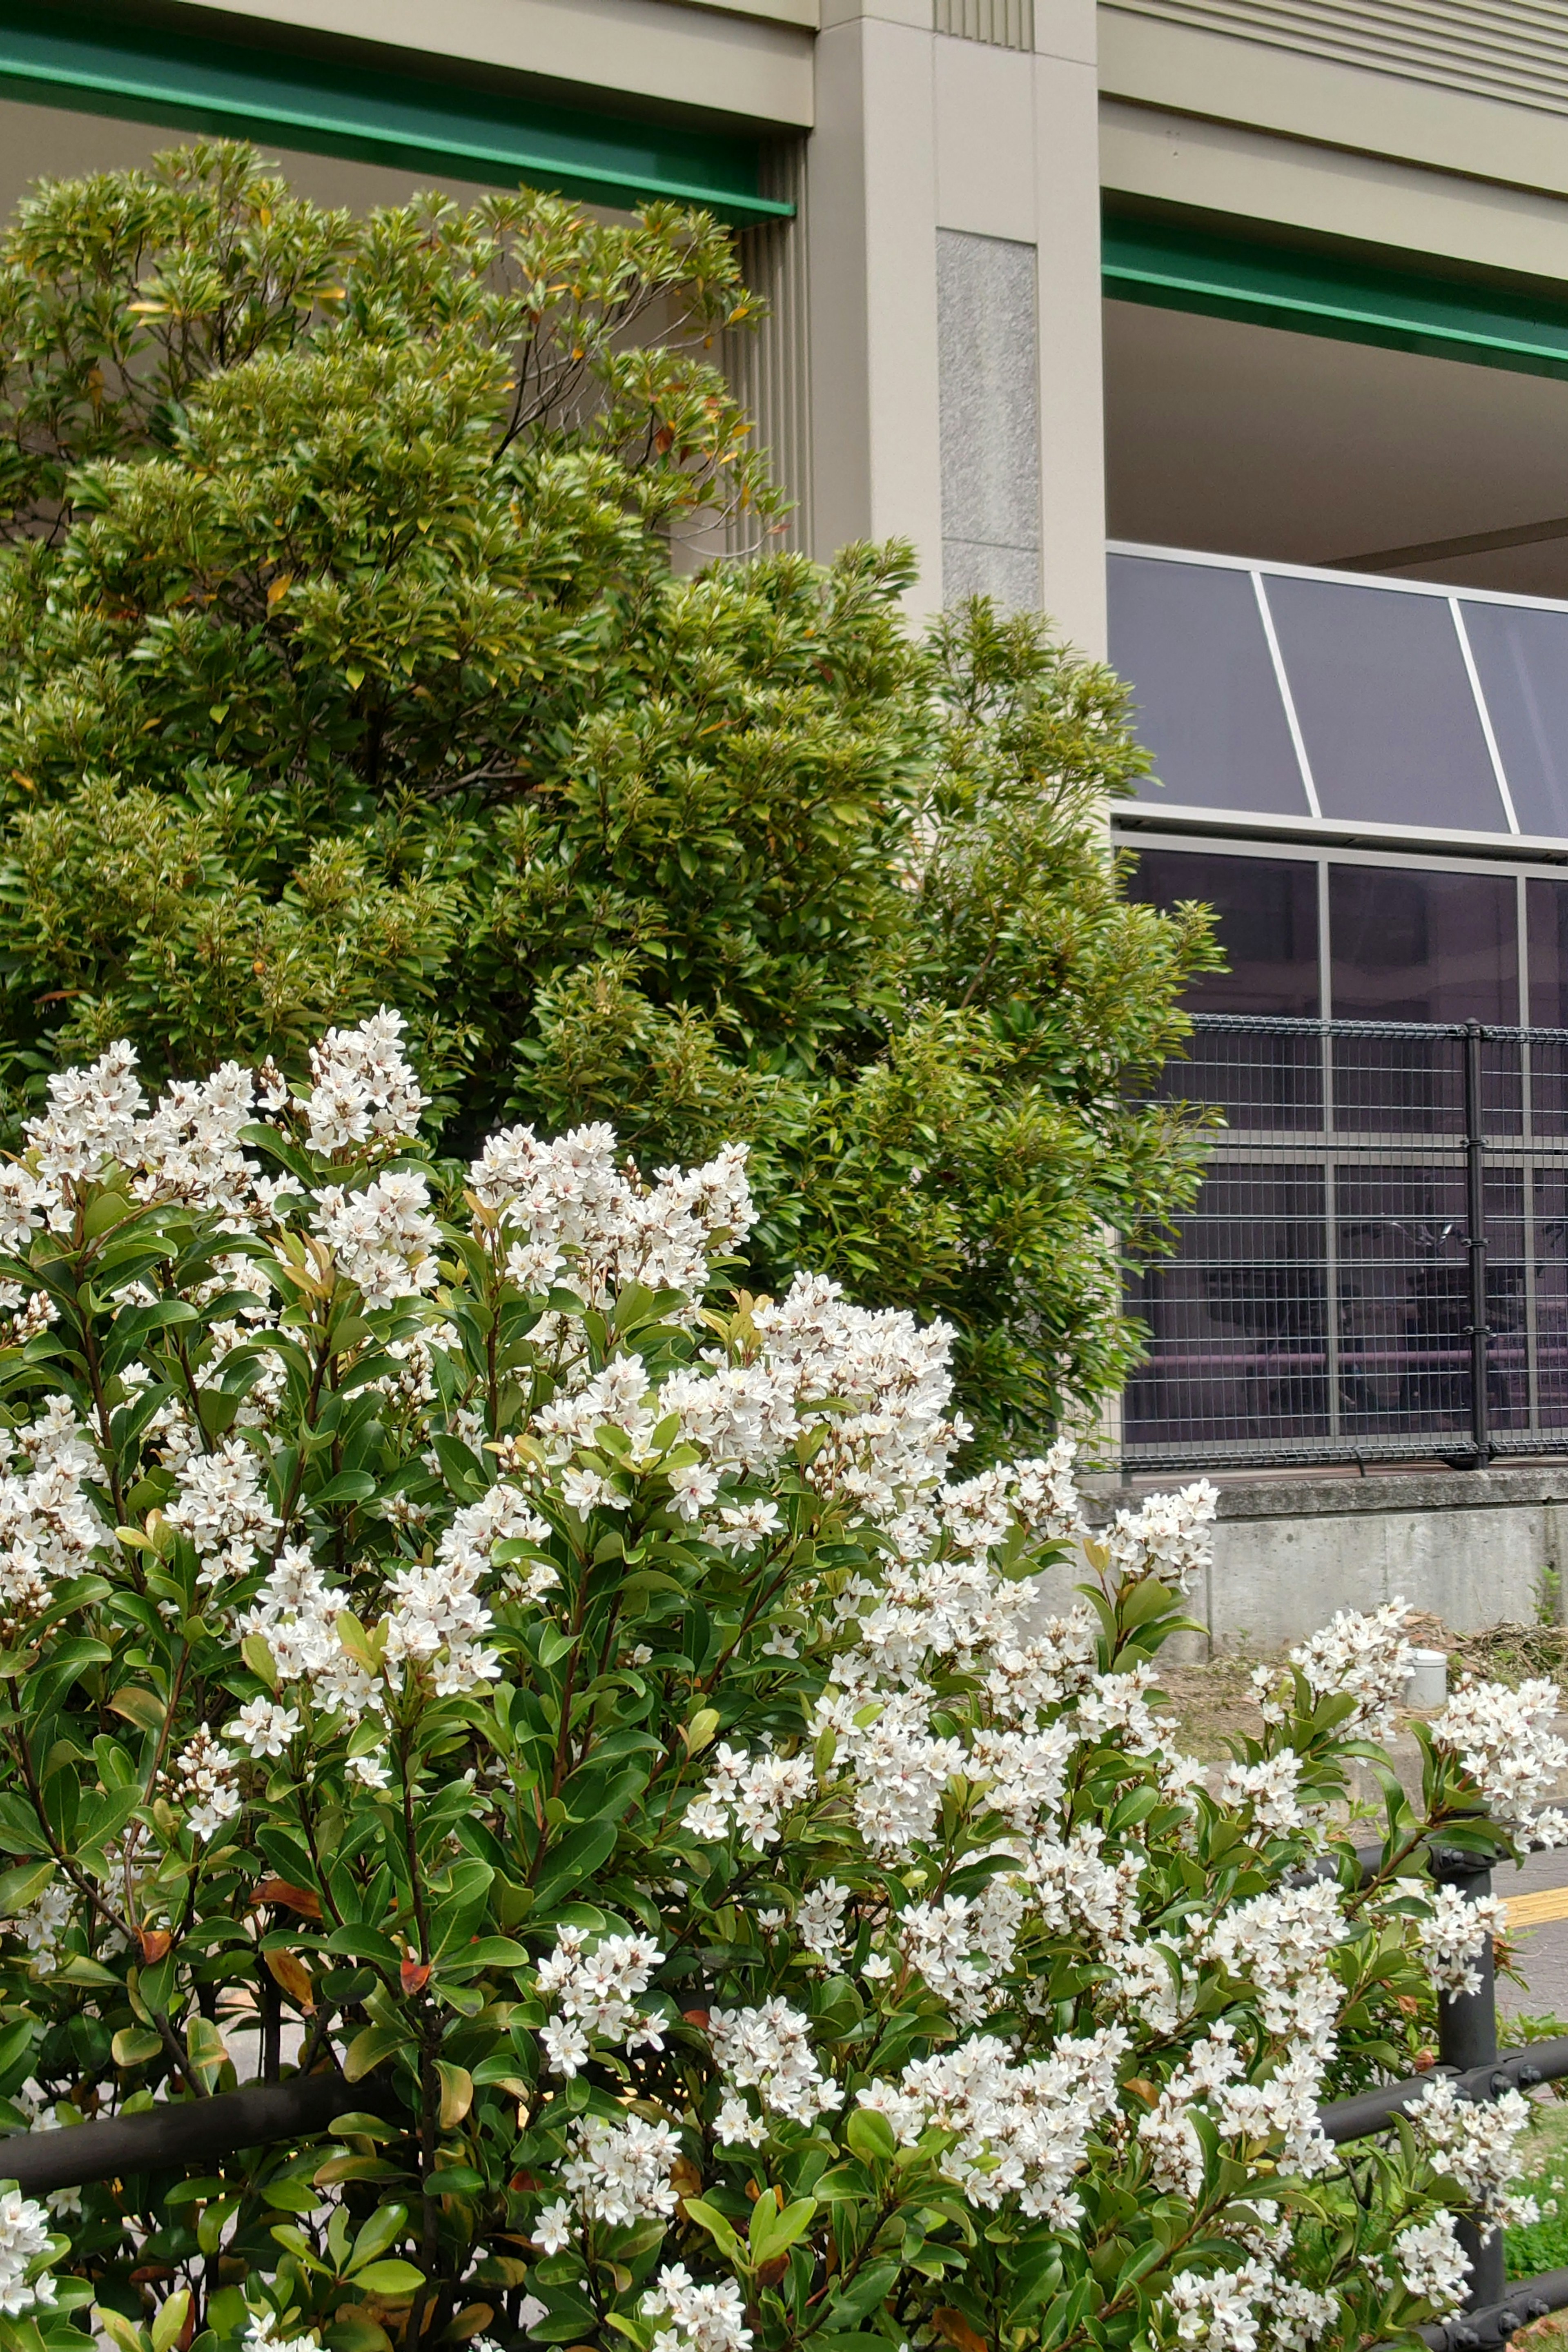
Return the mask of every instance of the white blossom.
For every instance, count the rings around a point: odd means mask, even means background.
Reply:
[[[653,2352],[748,2352],[753,2332],[744,2325],[744,2300],[741,2287],[733,2278],[700,2285],[682,2264],[663,2265],[653,2286],[643,2294],[640,2307],[644,2316],[668,2322],[653,2337]]]
[[[1568,1745],[1550,1728],[1562,1703],[1557,1684],[1545,1678],[1524,1681],[1514,1692],[1496,1683],[1478,1683],[1467,1677],[1456,1689],[1431,1730],[1435,1743],[1454,1753],[1479,1786],[1493,1817],[1533,1843],[1546,1846],[1568,1843],[1568,1825],[1555,1809],[1542,1805],[1568,1769]]]
[[[776,1996],[760,2006],[731,2011],[714,2009],[710,2014],[708,2029],[726,2093],[755,2086],[764,2110],[805,2124],[842,2105],[843,2094],[837,2084],[823,2076],[811,2045],[808,2019]]]
[[[329,1154],[365,1143],[373,1138],[398,1139],[413,1136],[428,1101],[403,1054],[400,1040],[405,1025],[402,1014],[384,1009],[351,1030],[331,1029],[310,1054],[311,1086],[307,1095],[293,1097],[307,1114],[309,1144],[313,1151]]]
[[[1440,2312],[1456,2308],[1462,2300],[1472,2264],[1458,2240],[1453,2216],[1442,2209],[1426,2223],[1408,2227],[1394,2239],[1392,2252],[1408,2293],[1420,2296]]]
[[[258,1696],[243,1706],[226,1735],[244,1747],[253,1759],[281,1756],[289,1743],[300,1730],[300,1717],[295,1709],[280,1706],[264,1696]]]

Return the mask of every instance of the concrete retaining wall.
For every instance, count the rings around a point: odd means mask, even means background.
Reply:
[[[1205,1622],[1211,1649],[1266,1653],[1301,1640],[1343,1608],[1372,1609],[1401,1594],[1413,1608],[1436,1615],[1456,1631],[1475,1630],[1505,1621],[1531,1622],[1540,1612],[1543,1570],[1552,1570],[1568,1584],[1568,1463],[1463,1471],[1335,1475],[1223,1482],[1210,1568],[1192,1597],[1192,1614]],[[1141,1478],[1134,1488],[1102,1487],[1090,1507],[1096,1518],[1184,1478]]]

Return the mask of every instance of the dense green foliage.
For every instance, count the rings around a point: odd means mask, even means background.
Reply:
[[[964,1396],[994,1432],[1113,1384],[1126,1360],[1108,1228],[1151,1236],[1195,1181],[1192,1137],[1135,1097],[1182,1030],[1172,1006],[1206,932],[1121,898],[1098,811],[1142,765],[1114,678],[981,605],[917,643],[901,619],[908,558],[857,547],[826,568],[770,548],[779,505],[718,367],[716,341],[754,315],[725,232],[666,206],[618,227],[526,193],[459,212],[433,199],[360,222],[294,201],[248,151],[213,145],[166,156],[154,171],[47,185],[21,210],[0,274],[0,768],[7,830],[0,877],[0,971],[14,1108],[47,1066],[126,1036],[159,1078],[235,1054],[300,1069],[310,1039],[389,1002],[407,1012],[452,1149],[509,1115],[551,1127],[608,1118],[646,1165],[747,1139],[762,1207],[751,1272],[771,1287],[809,1259],[871,1302],[897,1296],[957,1324]],[[690,569],[726,532],[755,560]]]

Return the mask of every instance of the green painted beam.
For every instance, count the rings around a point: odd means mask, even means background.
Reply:
[[[1568,288],[1544,287],[1540,296],[1418,272],[1346,261],[1332,255],[1276,247],[1109,214],[1101,248],[1104,291],[1112,298],[1568,380]]]
[[[738,225],[790,215],[795,207],[760,194],[757,140],[673,128],[636,119],[555,107],[447,83],[293,55],[285,50],[152,29],[125,16],[33,0],[0,0],[0,91],[90,111],[397,165],[500,186],[527,184],[624,208],[660,198],[699,205]]]

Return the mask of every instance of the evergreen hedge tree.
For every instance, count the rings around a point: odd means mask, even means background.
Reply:
[[[716,342],[756,314],[722,229],[666,205],[616,226],[527,192],[459,210],[433,198],[357,220],[297,201],[249,149],[212,143],[174,152],[149,171],[47,184],[23,206],[0,258],[0,967],[14,1129],[48,1067],[125,1037],[157,1080],[236,1055],[301,1072],[312,1040],[390,1002],[410,1017],[445,1148],[459,1152],[502,1116],[555,1129],[607,1118],[647,1166],[746,1139],[762,1215],[748,1245],[751,1278],[774,1289],[808,1259],[872,1304],[896,1297],[956,1325],[963,1394],[989,1440],[1115,1383],[1128,1361],[1111,1232],[1151,1242],[1196,1182],[1195,1137],[1178,1113],[1140,1100],[1180,1032],[1180,984],[1210,953],[1204,921],[1127,904],[1102,834],[1102,804],[1142,769],[1120,685],[1036,629],[976,604],[917,641],[901,619],[908,555],[858,546],[823,566],[775,549],[779,500],[716,363]],[[723,525],[750,556],[689,569]]]

